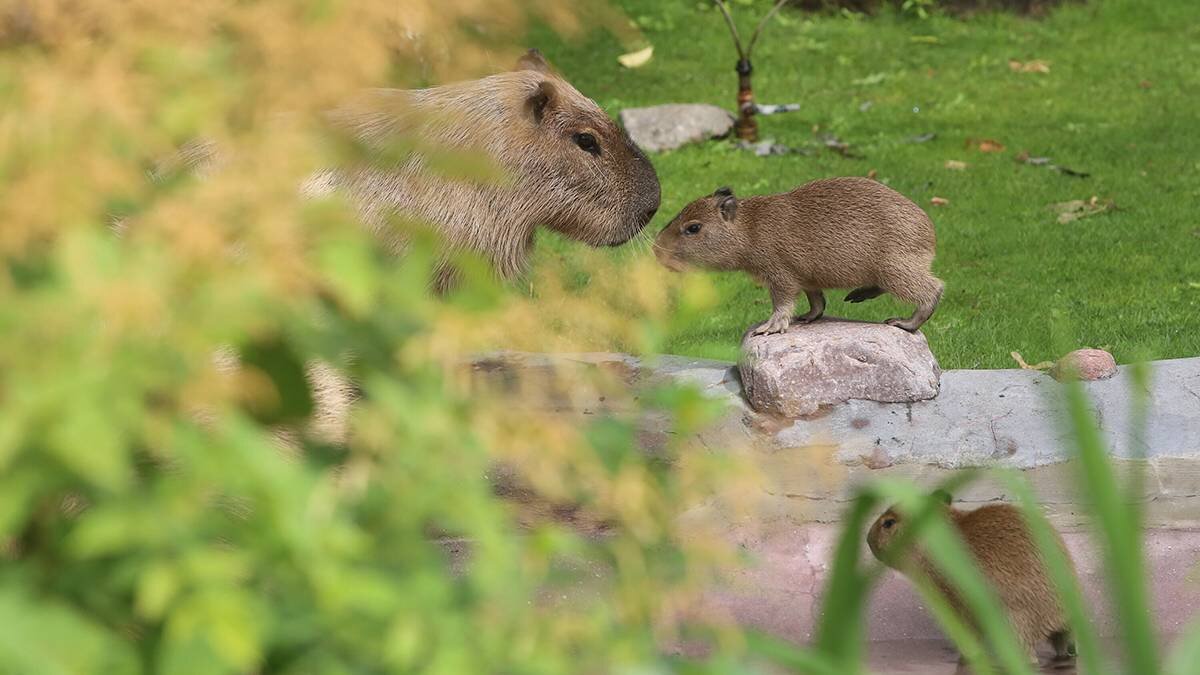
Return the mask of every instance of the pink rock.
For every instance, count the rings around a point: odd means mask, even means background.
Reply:
[[[1074,376],[1083,381],[1090,381],[1106,379],[1111,377],[1117,373],[1117,365],[1113,356],[1104,350],[1087,348],[1070,352],[1057,362],[1051,371],[1052,376],[1057,380],[1062,381]]]
[[[743,342],[743,355],[739,368],[745,395],[755,411],[793,418],[815,414],[824,407],[855,399],[885,402],[910,402],[933,398],[939,391],[940,369],[923,335],[882,324],[830,319],[824,319],[808,325],[793,325],[786,334],[747,336]]]

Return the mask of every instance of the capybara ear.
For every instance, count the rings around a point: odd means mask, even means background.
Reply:
[[[728,222],[733,222],[736,214],[737,206],[737,198],[730,192],[718,194],[717,198],[719,211],[723,219]],[[719,189],[717,193],[722,193]]]
[[[727,186],[723,186],[715,190],[712,196],[717,197],[732,196],[733,192],[732,188]]]
[[[515,70],[531,70],[546,74],[553,74],[553,69],[540,51],[535,48],[529,50],[518,59]]]
[[[536,124],[541,124],[546,114],[555,104],[558,94],[555,86],[548,81],[542,80],[526,99],[525,107],[531,117]]]
[[[940,489],[933,491],[932,496],[939,501],[946,505],[950,505],[953,499],[951,494],[945,490]]]

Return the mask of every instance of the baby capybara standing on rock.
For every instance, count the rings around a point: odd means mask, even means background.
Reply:
[[[719,270],[744,270],[768,286],[774,309],[771,319],[754,329],[754,335],[786,332],[791,323],[797,294],[805,292],[811,309],[796,320],[807,323],[822,317],[825,306],[824,289],[852,288],[845,300],[857,303],[888,292],[918,307],[909,319],[891,318],[886,323],[914,332],[933,314],[943,292],[943,283],[930,273],[935,247],[934,226],[924,211],[905,196],[872,179],[844,177],[813,181],[787,193],[737,199],[728,187],[690,203],[658,236],[654,246],[658,259],[668,268],[679,270],[688,264]]]

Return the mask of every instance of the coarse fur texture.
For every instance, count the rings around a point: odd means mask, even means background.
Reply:
[[[542,224],[564,235],[594,246],[619,246],[640,232],[654,215],[660,203],[660,186],[655,170],[644,154],[601,108],[553,71],[538,51],[532,49],[519,61],[517,70],[462,83],[417,90],[378,90],[330,114],[332,121],[369,147],[386,148],[400,139],[418,139],[418,145],[395,166],[359,166],[323,172],[310,180],[305,189],[310,195],[340,188],[350,195],[366,223],[402,250],[404,237],[385,229],[390,215],[397,214],[433,224],[449,250],[470,250],[486,256],[500,277],[509,280],[525,270],[536,227]],[[448,178],[429,171],[428,158],[421,148],[484,154],[505,174],[501,183],[475,182]],[[445,270],[438,287],[443,290],[450,278]]]
[[[845,300],[858,303],[887,292],[918,307],[909,319],[891,318],[886,323],[914,332],[934,313],[945,285],[931,273],[936,241],[933,225],[927,214],[912,201],[877,181],[853,176],[815,180],[786,193],[738,199],[728,187],[688,204],[658,235],[654,248],[659,261],[670,269],[681,270],[689,264],[716,270],[744,270],[761,281],[770,291],[774,312],[768,321],[754,329],[754,335],[786,332],[791,324],[797,294],[805,292],[811,309],[795,319],[806,324],[821,317],[825,308],[824,289],[851,288]]]
[[[1048,640],[1054,649],[1056,662],[1070,660],[1075,651],[1066,616],[1037,545],[1019,508],[1008,504],[992,504],[968,512],[949,507],[950,496],[945,494],[945,514],[957,530],[979,569],[994,591],[1007,612],[1014,631],[1031,657],[1035,658],[1036,646]],[[937,570],[936,565],[918,548],[901,551],[889,551],[890,543],[905,527],[905,517],[893,506],[879,516],[870,529],[867,538],[868,546],[878,560],[910,577],[919,576],[931,581],[959,615],[971,626],[978,627],[958,594]],[[1060,536],[1054,532],[1057,543],[1067,560],[1072,561]]]

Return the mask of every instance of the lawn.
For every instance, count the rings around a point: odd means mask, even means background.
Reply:
[[[663,204],[647,232],[656,233],[685,203],[726,183],[742,195],[785,191],[817,177],[875,174],[928,210],[936,225],[939,251],[933,270],[948,286],[939,310],[923,329],[944,368],[1013,368],[1012,350],[1032,362],[1056,358],[1063,347],[1100,347],[1112,351],[1119,361],[1200,355],[1200,4],[1192,0],[1094,0],[1085,5],[1067,5],[1038,20],[992,13],[965,20],[939,15],[923,20],[888,12],[872,17],[783,11],[755,50],[755,91],[761,103],[801,102],[800,112],[760,118],[761,135],[788,145],[817,147],[813,154],[759,157],[718,141],[651,156],[663,185]],[[656,49],[649,64],[629,71],[615,61],[624,50],[616,38],[599,30],[568,42],[539,29],[530,37],[578,88],[615,116],[622,108],[676,102],[708,102],[732,108],[735,54],[720,16],[700,0],[619,0]],[[670,337],[668,352],[734,360],[742,331],[771,311],[766,292],[740,273],[714,275],[721,298],[718,311]],[[887,297],[853,306],[833,292],[827,314],[875,320],[912,311]],[[1094,197],[1114,202],[1116,209],[1063,224],[1049,205]],[[572,256],[579,246],[545,235],[538,246],[537,265]],[[1016,161],[1022,151],[1090,175],[1084,179]],[[864,157],[848,158],[817,145],[818,134],[833,133]],[[750,7],[734,2],[735,17],[750,25],[766,7],[762,0]],[[1009,61],[1045,60],[1050,72],[1015,72]],[[613,251],[617,257],[651,255],[646,241]],[[993,139],[1005,147],[1001,152],[981,152],[969,139]],[[966,163],[965,171],[945,168],[948,159]],[[918,144],[911,139],[931,132],[937,137]],[[943,206],[930,205],[935,195],[949,201]]]

